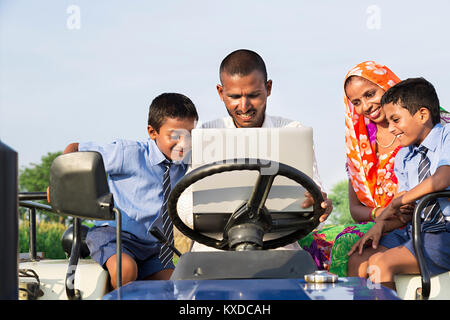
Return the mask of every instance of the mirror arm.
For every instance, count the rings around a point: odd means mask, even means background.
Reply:
[[[75,289],[75,274],[80,254],[81,236],[81,218],[74,218],[73,225],[73,241],[69,263],[68,269],[66,275],[65,288],[66,286],[66,294],[69,300],[81,300],[81,294],[79,290]]]
[[[102,208],[105,207],[112,208],[111,210],[115,213],[116,227],[116,285],[119,289],[122,285],[122,237],[121,239],[122,231],[122,223],[121,214],[118,209],[114,207],[112,203],[104,202],[99,202],[99,204]],[[119,299],[120,297],[120,290],[119,292]]]
[[[434,192],[426,195],[421,198],[416,206],[414,210],[412,224],[413,246],[417,259],[421,276],[421,289],[420,298],[423,300],[428,300],[431,292],[431,285],[430,274],[426,262],[425,256],[423,250],[421,228],[421,213],[425,208],[429,201],[440,198],[446,197],[446,198],[450,197],[450,190],[444,190],[442,191]]]
[[[29,249],[30,257],[32,261],[36,261],[37,260],[36,237],[36,209],[34,208],[28,208],[29,218]]]
[[[116,284],[118,290],[122,285],[122,237],[121,239],[122,223],[121,214],[119,210],[117,208],[113,207],[113,209],[112,209],[115,214],[116,220],[116,255],[117,253],[116,260]],[[119,295],[119,300],[120,298],[120,290],[118,291]]]

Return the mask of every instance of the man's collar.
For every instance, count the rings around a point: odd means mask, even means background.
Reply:
[[[261,127],[264,128],[271,128],[273,127],[273,123],[271,118],[266,112],[263,123]]]

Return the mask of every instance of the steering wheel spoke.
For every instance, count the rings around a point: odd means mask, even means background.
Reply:
[[[247,204],[250,210],[250,217],[251,219],[254,215],[258,216],[263,208],[264,206],[276,175],[262,175],[260,172]]]

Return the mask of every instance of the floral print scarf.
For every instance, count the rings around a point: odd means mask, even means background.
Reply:
[[[400,146],[388,154],[382,155],[377,160],[376,147],[376,125],[364,117],[357,114],[353,105],[349,100],[344,91],[345,113],[345,139],[347,159],[346,168],[354,190],[360,202],[369,207],[386,206],[392,199],[397,190],[398,181],[394,174],[394,158],[400,148]],[[368,80],[376,84],[386,91],[395,84],[401,81],[390,69],[373,61],[367,61],[359,64],[349,71],[345,78],[345,82],[351,76],[359,76]]]

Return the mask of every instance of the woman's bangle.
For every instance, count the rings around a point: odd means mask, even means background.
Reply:
[[[370,219],[371,221],[375,221],[376,217],[376,215],[375,215],[377,210],[382,207],[378,205],[376,207],[371,210],[370,215]]]

